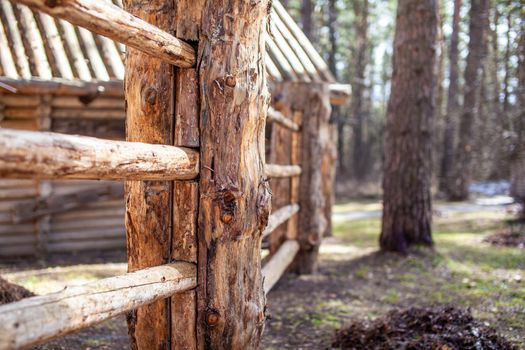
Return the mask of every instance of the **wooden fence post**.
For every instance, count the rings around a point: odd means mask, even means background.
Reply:
[[[198,285],[198,348],[203,349],[255,349],[259,346],[265,318],[265,306],[260,265],[261,232],[267,224],[270,202],[270,192],[264,173],[264,135],[266,110],[269,99],[266,84],[264,60],[267,17],[269,1],[223,0],[205,0],[198,54],[201,101],[200,119],[201,139],[201,166],[199,220]]]
[[[173,88],[173,66],[158,59],[128,47],[126,62],[125,93],[127,106],[126,117],[127,140],[171,145],[173,141],[173,125],[174,121],[173,110],[174,93]],[[172,182],[160,181],[127,181],[126,186],[126,223],[128,254],[128,268],[130,272],[147,267],[169,263],[171,253],[172,201]],[[132,349],[170,349],[170,300],[166,299],[138,309],[127,316]],[[161,0],[154,0],[146,2],[139,0],[124,0],[124,8],[129,12],[168,32],[172,27],[175,10],[172,2]]]
[[[323,130],[328,122],[331,110],[329,99],[329,85],[325,83],[295,83],[288,86],[291,96],[292,108],[303,112],[302,118],[301,139],[301,163],[302,171],[300,179],[299,204],[301,209],[299,213],[297,238],[300,244],[300,250],[291,266],[291,271],[303,274],[316,272],[317,267],[317,259],[320,244],[328,223],[325,217],[325,206],[328,202],[325,198],[322,184],[324,180],[322,171],[323,155]]]

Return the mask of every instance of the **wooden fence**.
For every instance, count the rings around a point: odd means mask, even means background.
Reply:
[[[289,133],[289,163],[265,164],[264,134],[268,97],[264,76],[264,37],[268,1],[229,0],[227,7],[222,0],[163,2],[126,1],[125,11],[103,0],[16,0],[21,3],[101,34],[128,46],[126,65],[127,142],[60,134],[0,129],[0,177],[15,179],[23,185],[25,179],[58,179],[125,180],[126,222],[129,273],[49,295],[35,297],[0,307],[0,350],[30,347],[127,312],[132,346],[139,349],[258,348],[265,318],[265,296],[300,252],[299,270],[317,251],[303,247],[317,247],[322,225],[315,225],[301,233],[298,216],[301,193],[321,183],[311,170],[321,166],[315,129],[319,119],[307,118],[300,108],[287,116],[273,108],[268,111],[268,119],[283,132]],[[267,178],[289,181],[287,203],[270,212],[271,193]],[[273,238],[271,254],[261,270],[261,240]],[[321,214],[315,208],[315,193],[309,195],[307,215]],[[31,219],[32,214],[19,210],[20,218]],[[286,235],[276,234],[286,221]],[[306,169],[302,163],[310,160],[314,160]],[[320,103],[323,117],[328,110]],[[312,105],[303,100],[303,109]],[[174,29],[177,37],[167,33]]]

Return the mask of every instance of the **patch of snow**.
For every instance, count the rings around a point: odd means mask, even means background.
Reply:
[[[508,196],[510,192],[511,185],[510,181],[506,180],[500,180],[498,181],[486,181],[482,182],[474,183],[469,186],[469,191],[471,194],[475,194],[489,196],[504,195]]]

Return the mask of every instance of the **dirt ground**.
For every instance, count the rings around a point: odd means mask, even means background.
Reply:
[[[262,349],[329,349],[336,330],[352,321],[366,319],[371,320],[384,315],[393,308],[403,308],[423,304],[450,304],[471,309],[473,315],[486,325],[491,326],[521,349],[525,349],[525,250],[513,247],[495,247],[483,241],[486,237],[500,229],[509,216],[504,210],[453,214],[435,218],[434,236],[436,244],[436,250],[420,249],[407,256],[377,253],[377,246],[380,218],[372,218],[335,222],[334,237],[326,239],[322,246],[319,272],[314,275],[302,276],[286,275],[269,294],[267,302],[271,318],[267,321]],[[84,265],[52,269],[41,269],[36,276],[34,270],[16,271],[10,266],[0,267],[0,274],[11,282],[18,283],[38,294],[61,289],[64,283],[79,283],[126,271],[124,263],[115,263],[106,265]],[[126,321],[121,317],[45,345],[38,349],[127,349]],[[356,203],[344,207],[366,207]]]

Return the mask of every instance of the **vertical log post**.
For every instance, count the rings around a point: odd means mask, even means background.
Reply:
[[[174,183],[173,194],[173,201],[172,260],[197,263],[198,244],[197,239],[197,227],[199,196],[199,190],[198,181],[182,181]],[[174,145],[179,146],[198,148],[200,144],[199,119],[199,92],[198,73],[196,68],[183,69],[177,68],[175,74],[175,114]],[[192,290],[174,295],[171,299],[171,349],[197,350],[197,336],[196,325],[197,311],[196,290]],[[179,0],[175,2],[176,14],[173,31],[175,36],[188,42],[196,42],[199,38],[203,0]]]
[[[289,165],[291,164],[292,141],[293,135],[298,134],[277,123],[273,123],[271,131],[271,145],[268,163],[274,164]],[[297,177],[289,178],[274,178],[270,179],[272,194],[272,205],[273,211],[290,204],[290,194],[291,179],[297,179]],[[272,232],[268,238],[270,245],[270,254],[272,255],[278,250],[280,246],[286,239],[287,229],[287,225],[281,225]],[[288,104],[284,104],[279,110],[285,117],[289,118],[292,113]]]
[[[203,349],[255,349],[259,347],[261,334],[264,326],[264,299],[260,266],[260,256],[261,234],[268,221],[270,201],[269,187],[264,175],[264,135],[266,111],[269,98],[267,90],[264,65],[266,25],[269,1],[223,0],[206,0],[202,15],[202,26],[198,54],[201,101],[200,119],[201,141],[201,172],[200,182],[198,276],[198,348]]]
[[[301,159],[301,132],[294,132],[291,136],[291,144],[290,165],[300,165]],[[297,240],[299,219],[299,214],[295,214],[288,220],[287,229],[287,240]],[[290,202],[293,204],[299,203],[300,183],[300,177],[290,177]],[[298,125],[302,125],[302,111],[294,111],[293,114],[293,121]]]
[[[45,260],[47,257],[47,241],[51,228],[51,215],[45,215],[36,220],[36,226],[37,233],[36,242],[36,249],[38,258]],[[50,131],[52,122],[51,114],[52,110],[51,102],[52,100],[52,95],[47,94],[40,97],[40,103],[38,109],[38,129],[42,131]],[[37,181],[38,191],[38,199],[44,198],[50,195],[52,191],[52,181],[41,181]]]
[[[172,144],[174,125],[173,105],[174,97],[174,67],[161,60],[128,47],[126,62],[125,93],[127,106],[126,117],[126,140],[158,144]],[[127,181],[126,186],[126,223],[128,254],[128,268],[130,272],[147,267],[164,264],[170,261],[172,232],[172,182],[152,181]],[[170,349],[170,304],[169,300],[161,300],[128,314],[128,324],[132,349]],[[162,0],[154,0],[146,2],[139,0],[124,0],[124,8],[129,12],[164,30],[171,31],[175,10],[173,2]]]
[[[298,240],[300,244],[300,250],[291,266],[291,271],[302,274],[312,273],[317,270],[317,260],[320,244],[327,225],[324,212],[327,201],[324,197],[322,182],[322,170],[323,144],[321,131],[328,122],[331,110],[329,99],[329,85],[324,83],[291,83],[288,87],[291,100],[293,104],[292,108],[303,112],[301,133],[301,163],[302,171],[300,179],[299,204],[301,209],[299,213]]]

